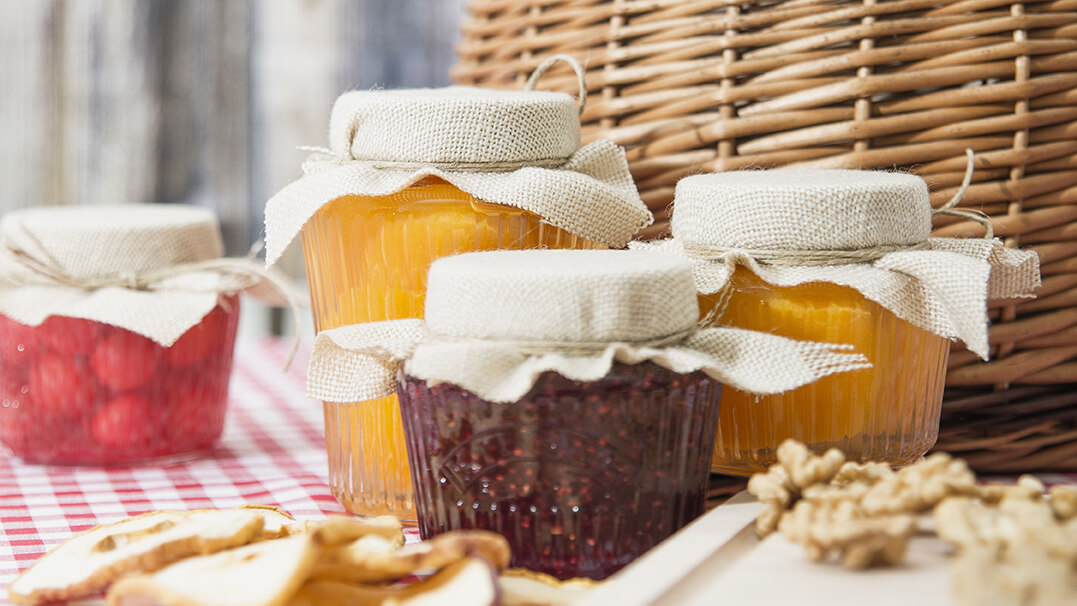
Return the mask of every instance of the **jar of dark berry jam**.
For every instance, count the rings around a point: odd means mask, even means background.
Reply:
[[[504,534],[513,548],[512,565],[563,577],[607,577],[702,513],[722,384],[760,392],[785,391],[840,369],[861,367],[862,357],[832,351],[832,346],[797,342],[766,334],[696,326],[699,312],[689,262],[677,256],[628,251],[485,251],[437,260],[430,268],[425,321],[405,320],[357,325],[325,331],[316,338],[307,391],[324,399],[371,399],[395,388],[400,400],[420,530],[424,538],[453,529],[487,529]]]
[[[26,462],[57,464],[120,464],[186,458],[208,450],[218,440],[223,428],[234,343],[239,315],[238,291],[254,283],[246,260],[220,259],[222,247],[217,220],[211,211],[183,206],[133,205],[120,207],[60,207],[31,209],[7,214],[0,225],[3,247],[0,251],[0,441]]]
[[[636,365],[614,363],[605,378],[579,383],[554,372],[541,373],[531,390],[515,402],[494,403],[449,383],[432,384],[406,376],[398,389],[415,487],[415,497],[422,535],[431,536],[456,528],[476,528],[511,533],[514,566],[537,570],[559,577],[605,578],[704,512],[709,463],[704,450],[713,441],[705,432],[715,431],[721,385],[700,372],[682,375],[647,361]]]

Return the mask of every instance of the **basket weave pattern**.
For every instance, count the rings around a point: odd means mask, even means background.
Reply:
[[[1077,469],[1077,186],[1077,0],[1014,3],[989,0],[788,0],[471,0],[453,76],[459,84],[519,88],[540,61],[556,53],[572,54],[587,66],[588,101],[582,117],[585,141],[604,136],[624,146],[641,194],[659,221],[642,236],[663,234],[676,180],[693,173],[791,165],[821,167],[906,170],[922,176],[930,184],[932,204],[939,206],[954,195],[963,177],[966,147],[976,151],[975,175],[960,207],[984,211],[1007,245],[1031,248],[1041,255],[1044,283],[1035,300],[997,301],[991,304],[992,361],[984,363],[958,345],[952,351],[939,447],[967,456],[982,470]],[[936,235],[978,237],[984,229],[958,217],[938,217]],[[550,70],[538,87],[575,92],[576,76],[564,66]]]

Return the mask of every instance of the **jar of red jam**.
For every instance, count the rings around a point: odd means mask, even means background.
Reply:
[[[4,246],[0,254],[0,442],[26,462],[57,464],[121,464],[186,458],[209,450],[222,434],[239,309],[238,291],[251,282],[238,277],[246,260],[221,260],[222,246],[216,217],[208,210],[180,206],[134,205],[119,207],[58,207],[30,209],[7,214],[0,226]]]
[[[802,344],[765,334],[717,329],[697,330],[698,307],[689,263],[675,256],[623,251],[544,251],[475,252],[435,261],[430,268],[425,319],[355,325],[323,332],[317,339],[308,380],[310,395],[339,397],[356,393],[377,394],[395,387],[400,401],[420,530],[424,537],[455,529],[481,528],[503,533],[512,545],[513,565],[562,577],[607,577],[702,513],[723,383],[762,392],[787,390],[819,377],[814,361],[857,367],[863,358],[833,352],[826,345]]]

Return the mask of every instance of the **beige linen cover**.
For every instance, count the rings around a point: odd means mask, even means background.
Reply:
[[[690,263],[676,256],[627,251],[538,250],[481,252],[439,259],[430,268],[425,320],[403,320],[355,325],[324,331],[317,337],[308,373],[308,394],[321,400],[342,402],[367,400],[394,394],[398,370],[433,384],[450,382],[493,402],[515,401],[528,392],[539,375],[550,370],[577,381],[592,381],[607,375],[613,361],[631,364],[650,361],[681,374],[701,371],[720,382],[752,393],[767,394],[789,390],[830,374],[871,367],[862,355],[846,353],[848,346],[804,342],[738,329],[697,327],[699,311]]]
[[[496,91],[464,87],[437,89],[350,91],[336,101],[330,119],[329,149],[314,152],[303,166],[305,176],[279,191],[266,205],[266,263],[272,266],[320,207],[348,195],[381,196],[395,193],[427,177],[437,177],[486,202],[518,207],[576,235],[612,247],[623,247],[634,234],[654,220],[639,196],[621,148],[604,139],[579,148],[580,128],[575,101],[565,93],[525,91]]]
[[[21,323],[37,327],[50,315],[80,318],[113,325],[140,334],[167,348],[216,306],[221,293],[248,291],[273,304],[285,304],[293,296],[288,286],[267,275],[261,264],[249,259],[225,259],[217,219],[210,210],[180,205],[137,204],[133,205],[41,207],[8,213],[0,223],[0,313]]]
[[[655,243],[633,243],[631,248],[678,254],[692,261],[697,289],[706,295],[723,291],[737,265],[749,268],[765,281],[776,286],[793,286],[810,282],[827,282],[851,287],[910,323],[944,337],[963,340],[971,351],[984,358],[988,357],[987,299],[1029,296],[1040,283],[1038,256],[1034,252],[1008,248],[996,239],[930,238],[932,211],[925,182],[917,176],[901,173],[828,169],[780,169],[764,171],[740,171],[692,176],[677,184],[671,227],[672,239]]]

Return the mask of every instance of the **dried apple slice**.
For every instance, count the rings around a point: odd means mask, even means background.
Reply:
[[[285,538],[260,542],[209,555],[189,558],[152,573],[122,579],[114,584],[107,594],[107,606],[145,606],[153,603],[162,606],[282,606],[291,598],[308,577],[317,554],[317,538],[313,535],[303,534]]]
[[[392,516],[381,516],[370,518],[358,518],[339,516],[334,516],[321,521],[312,521],[305,524],[306,532],[318,534],[321,546],[330,547],[346,544],[367,536],[375,536],[386,540],[397,547],[404,546],[405,539],[400,521]]]
[[[262,539],[274,539],[302,532],[302,525],[295,520],[291,515],[278,507],[268,505],[246,504],[239,507],[239,509],[255,511],[263,516],[264,523],[262,535]]]
[[[309,582],[301,588],[287,605],[292,606],[438,606],[446,605],[461,606],[494,606],[500,604],[495,568],[481,556],[464,557],[447,566],[426,580],[400,587],[364,586],[328,581]]]
[[[486,531],[454,531],[439,535],[423,542],[402,547],[378,535],[367,535],[351,543],[323,550],[312,574],[312,579],[356,583],[381,583],[394,581],[423,570],[437,570],[471,555],[481,556],[499,570],[507,566],[511,553],[507,540],[500,535]]]
[[[259,538],[265,523],[262,512],[249,509],[222,510],[207,510],[188,512],[154,512],[115,523],[96,527],[68,540],[46,554],[8,586],[8,593],[12,602],[19,604],[40,604],[52,601],[63,601],[94,593],[126,573],[134,571],[152,571],[191,555],[210,553],[245,544]]]
[[[599,583],[590,579],[577,578],[563,581],[545,574],[523,569],[511,569],[503,572],[498,580],[501,596],[501,606],[570,606],[582,600]]]

